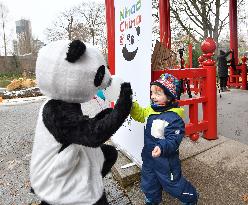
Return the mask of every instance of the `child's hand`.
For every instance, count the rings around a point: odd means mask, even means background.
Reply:
[[[155,158],[160,156],[161,154],[161,150],[159,146],[157,146],[153,149],[152,154],[152,156]]]

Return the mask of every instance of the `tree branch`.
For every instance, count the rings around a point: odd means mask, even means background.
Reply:
[[[196,24],[195,25],[202,29],[204,28],[199,24],[202,24],[202,21],[199,20],[199,18],[197,18],[197,16],[193,14],[193,13],[188,5],[187,4],[184,6],[184,10],[185,12],[191,20],[192,21]],[[190,13],[188,13],[189,10]],[[192,17],[193,15],[194,19]]]
[[[189,29],[185,24],[186,23],[183,23],[177,11],[175,10],[173,9],[175,8],[171,8],[171,10],[174,15],[174,17],[178,22],[183,29],[184,30],[188,33],[188,34],[195,42],[199,42],[192,34]]]

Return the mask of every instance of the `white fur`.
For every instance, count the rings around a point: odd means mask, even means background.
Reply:
[[[75,62],[71,63],[65,60],[69,45],[70,41],[62,40],[60,41],[53,42],[42,48],[39,53],[36,64],[36,75],[38,86],[43,94],[51,98],[63,100],[69,102],[74,102],[78,103],[85,102],[91,99],[95,94],[99,88],[103,88],[107,87],[107,83],[110,78],[110,74],[108,70],[109,69],[105,69],[105,74],[104,79],[100,87],[95,87],[94,82],[95,76],[98,68],[103,64],[106,68],[106,63],[103,56],[99,50],[86,43],[86,50],[84,54]]]
[[[31,185],[34,189],[37,195],[42,199],[52,204],[75,205],[87,205],[94,204],[102,195],[104,189],[101,172],[103,166],[104,158],[103,154],[100,148],[92,148],[79,145],[73,144],[68,147],[62,152],[58,153],[61,146],[47,130],[42,120],[42,114],[43,106],[42,107],[38,119],[32,155],[30,170],[30,175]]]
[[[120,78],[116,76],[112,76],[112,78],[111,85],[105,89],[103,91],[104,95],[108,101],[113,102],[111,101],[116,101],[119,97],[120,92],[121,88],[121,85],[124,81]]]

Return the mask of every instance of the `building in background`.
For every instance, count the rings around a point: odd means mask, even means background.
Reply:
[[[22,19],[15,22],[16,24],[17,43],[16,47],[17,49],[17,55],[21,55],[28,54],[32,52],[32,33],[31,24],[30,20],[29,20]]]

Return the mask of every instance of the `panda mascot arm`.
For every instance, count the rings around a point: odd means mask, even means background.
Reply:
[[[44,124],[53,135],[58,142],[64,145],[68,145],[73,143],[78,144],[84,145],[90,147],[98,147],[109,139],[119,128],[123,123],[129,114],[132,104],[132,98],[131,100],[132,91],[129,83],[123,83],[121,86],[121,90],[119,99],[118,99],[114,109],[108,108],[104,110],[97,114],[94,118],[90,118],[82,114],[81,108],[80,104],[70,103],[66,103],[62,101],[54,100],[50,100],[44,107],[43,112],[43,116]]]
[[[78,40],[70,42],[68,41],[57,41],[49,44],[40,50],[36,65],[36,74],[38,85],[42,93],[46,95],[48,99],[41,108],[38,119],[32,153],[30,169],[30,181],[35,193],[41,198],[43,204],[84,205],[88,204],[101,205],[108,204],[104,190],[102,179],[110,170],[117,158],[117,152],[115,148],[109,145],[103,144],[118,130],[129,114],[132,106],[132,90],[129,83],[122,83],[118,100],[113,108],[108,108],[102,111],[92,118],[82,112],[81,104],[90,101],[99,89],[105,89],[111,86],[112,82],[112,78],[108,70],[103,56],[97,49]]]

